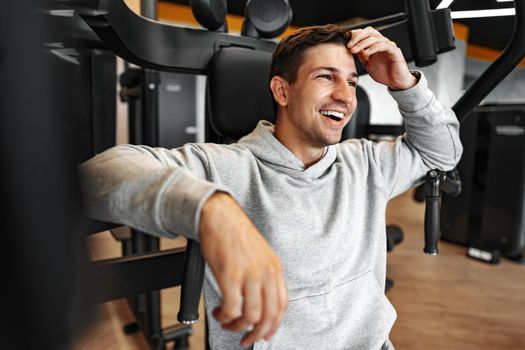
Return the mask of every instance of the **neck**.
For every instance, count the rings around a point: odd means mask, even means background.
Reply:
[[[325,146],[318,146],[310,145],[303,140],[300,135],[297,135],[297,131],[289,126],[286,122],[282,122],[286,118],[277,118],[277,121],[275,125],[274,136],[299,159],[303,162],[305,169],[317,163],[322,157],[325,151]]]

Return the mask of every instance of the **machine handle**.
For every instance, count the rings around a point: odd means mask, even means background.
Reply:
[[[425,254],[433,255],[437,255],[439,251],[438,248],[438,243],[440,236],[440,210],[441,186],[445,181],[447,176],[446,173],[439,170],[430,170],[427,174],[425,180],[425,196],[426,200],[424,233],[425,237],[425,245],[424,250]]]
[[[178,321],[183,324],[192,324],[196,323],[199,317],[198,309],[202,288],[204,276],[204,266],[205,266],[199,243],[192,240],[188,240],[185,257],[184,265],[183,278],[181,286],[181,291],[180,308],[177,317]]]
[[[440,224],[439,197],[426,197],[425,218],[425,240],[424,253],[430,255],[437,255],[439,252],[438,247],[438,243],[440,236]]]

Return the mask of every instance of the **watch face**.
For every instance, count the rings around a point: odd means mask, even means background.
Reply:
[[[419,82],[420,76],[421,78],[421,73],[418,71],[411,71],[411,73]]]

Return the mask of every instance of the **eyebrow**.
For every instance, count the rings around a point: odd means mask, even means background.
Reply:
[[[312,73],[317,72],[315,71],[325,70],[336,73],[337,73],[341,71],[337,68],[328,66],[329,67],[318,67],[312,70]],[[359,80],[359,75],[356,73],[358,72],[351,72],[351,76],[356,79]]]

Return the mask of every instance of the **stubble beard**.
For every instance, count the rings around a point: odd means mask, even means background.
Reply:
[[[342,127],[336,134],[334,130],[330,131],[327,126],[323,125],[323,120],[316,118],[325,118],[319,115],[317,111],[321,108],[314,107],[316,108],[312,111],[307,111],[295,105],[291,105],[290,110],[291,114],[296,116],[294,122],[296,130],[300,133],[296,136],[300,138],[303,143],[311,147],[318,148],[323,148],[327,146],[336,144],[340,142],[342,137]],[[314,113],[314,118],[311,119],[312,123],[305,123],[303,118],[305,112]],[[324,130],[323,126],[328,130]],[[299,114],[300,118],[297,117]]]
[[[310,129],[302,128],[302,133],[303,141],[313,147],[318,148],[322,148],[339,143],[342,137],[342,128],[337,134],[334,132],[330,132],[323,130],[319,125],[315,125],[315,127]]]

